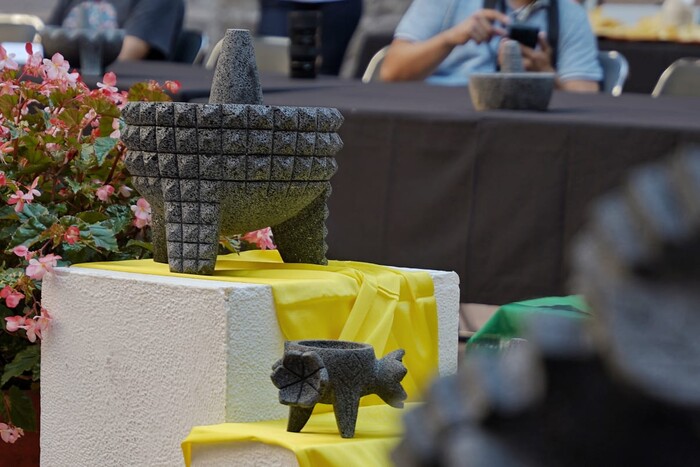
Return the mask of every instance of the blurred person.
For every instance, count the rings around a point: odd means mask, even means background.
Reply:
[[[121,28],[125,30],[125,36],[118,60],[137,60],[141,59],[168,60],[172,58],[176,41],[182,29],[185,9],[185,0],[59,0],[49,18],[46,24],[66,27],[98,29]]]
[[[490,2],[485,5],[482,0],[414,0],[399,24],[380,71],[380,78],[386,81],[425,80],[431,83],[452,85],[466,84],[471,73],[496,71],[501,63],[501,39],[507,35],[507,26],[514,23],[538,27],[540,31],[535,48],[520,44],[526,71],[555,72],[557,89],[582,92],[597,92],[603,73],[597,58],[597,42],[582,6],[573,0],[515,0]],[[552,41],[544,31],[554,31]]]
[[[359,22],[362,12],[362,0],[259,0],[261,15],[257,34],[265,36],[288,36],[288,13],[295,10],[316,9],[322,12],[321,37],[321,55],[322,59],[320,73],[334,75],[338,75],[342,64],[346,49]]]

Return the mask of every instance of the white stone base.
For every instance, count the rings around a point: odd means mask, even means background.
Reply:
[[[48,466],[174,466],[183,464],[180,444],[193,426],[285,418],[288,410],[277,402],[277,389],[269,382],[271,364],[282,355],[283,339],[277,324],[272,293],[270,286],[156,276],[77,268],[59,268],[43,282],[42,301],[54,318],[53,326],[42,344],[41,405],[41,464]],[[428,271],[434,279],[439,319],[439,367],[441,376],[457,370],[457,347],[459,292],[457,275],[450,272]],[[257,448],[252,447],[251,459],[255,459]]]

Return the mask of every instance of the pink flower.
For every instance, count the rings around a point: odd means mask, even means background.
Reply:
[[[46,309],[42,307],[41,310],[41,315],[34,317],[34,332],[40,339],[44,339],[48,331],[52,321],[52,318]]]
[[[242,239],[250,243],[257,245],[260,249],[264,250],[269,249],[275,249],[276,247],[273,242],[272,237],[272,231],[269,227],[248,233],[242,236]]]
[[[25,200],[29,202],[33,200],[35,196],[40,196],[41,192],[40,191],[36,189],[38,183],[39,177],[36,177],[33,182],[31,186],[25,186],[28,190]]]
[[[0,422],[0,437],[4,442],[12,444],[16,442],[24,433],[21,428],[10,425]]]
[[[121,135],[120,130],[120,124],[119,119],[115,118],[114,118],[112,122],[112,127],[113,131],[110,133],[110,137],[113,138],[120,138]]]
[[[57,85],[59,90],[64,91],[69,87],[73,88],[75,87],[79,77],[79,73],[68,73],[69,68],[69,64],[59,52],[53,55],[51,60],[43,59],[44,71],[47,79]]]
[[[98,82],[96,86],[104,91],[108,94],[116,93],[119,90],[115,87],[116,85],[116,75],[112,72],[107,72],[103,77],[103,82]]]
[[[72,245],[76,243],[80,238],[80,231],[78,227],[76,226],[71,226],[67,228],[63,238],[70,245]]]
[[[4,172],[0,171],[0,186],[4,186],[7,184],[7,180],[6,175]]]
[[[7,284],[0,292],[0,298],[4,298],[6,302],[6,306],[9,308],[15,308],[19,304],[21,300],[25,298],[24,294],[16,291]]]
[[[119,193],[122,197],[127,198],[129,198],[130,197],[133,190],[134,189],[132,189],[125,185],[122,185],[119,189]]]
[[[46,150],[50,152],[55,152],[59,151],[61,147],[60,146],[58,143],[46,143]]]
[[[18,256],[19,257],[24,258],[26,259],[29,254],[29,251],[27,247],[23,245],[18,245],[12,250],[14,254]]]
[[[32,76],[38,76],[43,73],[43,69],[42,56],[39,52],[35,53],[33,51],[32,43],[27,43],[25,47],[28,57],[26,62],[23,68],[24,73],[28,74]]]
[[[57,264],[57,260],[62,258],[61,257],[53,254],[48,254],[45,256],[38,258],[40,259],[31,258],[25,272],[31,279],[41,280],[47,272],[51,272]]]
[[[17,70],[19,65],[13,60],[15,54],[8,55],[6,49],[0,45],[0,70],[6,69]]]
[[[21,316],[12,316],[4,318],[7,321],[6,328],[8,332],[15,332],[20,329],[24,329],[25,317]]]
[[[167,80],[169,81],[165,81],[164,85],[167,90],[173,94],[176,94],[181,88],[181,83],[178,81],[173,81]]]
[[[138,228],[143,228],[151,224],[151,209],[150,205],[144,198],[140,198],[135,205],[131,205],[131,209],[135,216],[134,225]]]
[[[108,184],[104,185],[97,189],[96,194],[98,198],[99,199],[104,202],[108,201],[109,197],[115,192],[114,187]]]
[[[8,205],[15,205],[14,211],[18,212],[22,212],[25,202],[25,197],[26,197],[25,193],[20,190],[16,190],[15,194],[11,194],[7,202]]]

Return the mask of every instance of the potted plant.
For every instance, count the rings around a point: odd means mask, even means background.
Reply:
[[[51,322],[51,312],[41,306],[41,280],[55,267],[84,262],[120,260],[149,257],[151,250],[149,226],[151,209],[145,199],[136,197],[123,163],[125,148],[120,139],[123,126],[120,110],[128,100],[170,100],[164,89],[154,82],[136,84],[128,93],[117,89],[115,75],[108,72],[94,90],[87,87],[60,54],[44,59],[27,44],[28,60],[21,70],[4,48],[0,47],[0,239],[0,401],[0,451],[6,443],[15,443],[29,431],[36,430],[36,415],[27,389],[36,388],[40,374],[40,343]],[[225,239],[224,245],[232,251],[254,244],[264,248],[273,246],[267,229],[238,238]],[[167,91],[177,92],[178,82],[165,82]]]

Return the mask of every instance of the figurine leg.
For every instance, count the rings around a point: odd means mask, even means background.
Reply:
[[[313,411],[313,407],[309,408],[300,407],[296,406],[290,406],[289,411],[289,415],[288,422],[287,431],[292,432],[300,432],[307,422],[311,415]]]
[[[218,248],[218,234],[220,218],[220,208],[218,203],[183,202],[173,201],[165,201],[165,209],[167,218],[166,231],[168,254],[168,262],[171,272],[211,275],[214,271]]]
[[[162,216],[158,212],[153,212],[151,224],[153,248],[154,261],[160,263],[168,263],[165,222]]]
[[[359,406],[360,397],[350,393],[342,393],[336,392],[336,398],[333,404],[336,421],[341,437],[346,438],[352,438],[354,435]]]
[[[306,207],[299,212],[296,216],[272,228],[275,242],[284,262],[297,263],[327,264],[326,254],[327,248],[325,240],[327,232],[325,221],[328,215],[328,210],[326,202],[330,194],[330,185],[329,183],[322,193]]]

